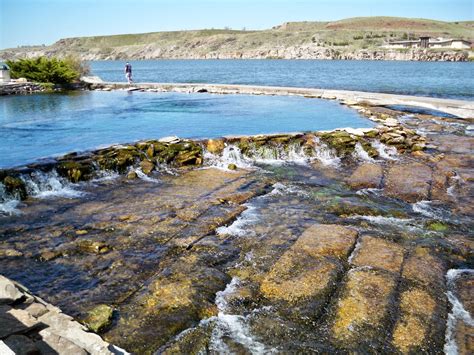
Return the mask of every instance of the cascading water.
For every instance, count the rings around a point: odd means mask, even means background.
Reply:
[[[221,236],[226,235],[238,236],[239,237],[245,236],[249,236],[253,235],[253,232],[246,230],[245,227],[254,223],[258,222],[258,216],[256,212],[256,207],[249,203],[245,205],[247,208],[231,225],[227,226],[222,226],[216,229],[216,233]]]
[[[231,353],[229,346],[225,343],[224,338],[228,338],[244,347],[248,351],[252,354],[262,354],[268,352],[268,351],[264,345],[252,337],[250,330],[246,323],[246,317],[239,315],[227,314],[228,310],[228,303],[226,298],[238,289],[240,282],[238,278],[234,277],[224,290],[217,293],[215,302],[218,309],[218,314],[215,318],[215,325],[211,335],[210,350],[222,354],[227,353]]]
[[[390,147],[384,144],[377,140],[374,140],[371,144],[373,148],[375,148],[377,151],[380,157],[387,160],[397,160],[397,157],[398,153],[395,147]]]
[[[448,287],[447,296],[452,308],[451,312],[448,316],[446,330],[444,350],[445,354],[450,355],[458,355],[458,347],[456,342],[455,333],[458,322],[462,321],[471,327],[474,327],[474,320],[472,316],[464,307],[461,301],[456,297],[454,289],[456,281],[462,274],[474,274],[474,270],[470,269],[450,269],[446,275],[447,285]]]
[[[74,189],[72,184],[59,176],[55,170],[52,171],[47,173],[40,171],[36,171],[29,175],[20,177],[25,183],[28,195],[37,198],[65,197],[66,198],[76,198],[84,195],[85,193]]]
[[[355,147],[354,155],[356,159],[357,159],[368,162],[374,162],[374,159],[372,159],[362,146],[360,143],[357,143]]]
[[[227,170],[227,169],[230,164],[234,164],[238,167],[243,168],[251,168],[252,164],[242,153],[239,147],[233,145],[229,145],[225,147],[220,156],[211,153],[205,150],[204,156],[204,160],[207,166],[209,166]]]
[[[7,193],[5,187],[1,182],[0,185],[0,215],[13,215],[20,214],[20,212],[17,208],[20,203],[19,199]]]
[[[314,151],[314,155],[317,160],[322,164],[326,166],[332,166],[336,167],[339,166],[340,162],[340,158],[336,155],[336,153],[329,148],[326,144],[322,143],[318,137],[315,137],[314,140],[315,146]]]

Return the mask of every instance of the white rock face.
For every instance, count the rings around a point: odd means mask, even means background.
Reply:
[[[15,284],[8,279],[0,275],[0,303],[5,303],[10,304],[20,299],[23,295],[15,286]]]

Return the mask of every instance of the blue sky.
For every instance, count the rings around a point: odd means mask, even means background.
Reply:
[[[430,18],[447,21],[466,20],[474,20],[473,7],[474,0],[0,0],[0,48],[6,48],[34,44],[50,44],[62,38],[70,37],[174,30],[230,27],[236,29],[260,29],[269,28],[287,21],[314,21],[335,20],[349,17],[364,16],[394,16]]]

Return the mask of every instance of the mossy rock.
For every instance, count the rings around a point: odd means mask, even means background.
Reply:
[[[110,250],[110,246],[104,242],[100,241],[86,240],[80,240],[77,244],[78,249],[81,251],[88,253],[98,254],[102,254],[106,253]]]
[[[107,305],[103,304],[97,306],[90,311],[88,313],[87,317],[82,321],[92,332],[98,333],[104,330],[111,325],[112,321],[113,312],[113,308]]]
[[[62,176],[70,180],[71,182],[76,183],[80,181],[88,180],[93,170],[92,164],[88,163],[84,163],[73,161],[63,161],[58,164],[56,168],[57,172]]]
[[[361,141],[361,144],[363,148],[368,154],[371,158],[375,158],[379,157],[379,153],[378,152],[370,143],[370,142],[365,141]]]
[[[162,144],[154,147],[155,151],[156,161],[159,164],[163,163],[172,165],[176,166],[197,165],[201,165],[203,160],[203,155],[202,148],[199,144],[192,142],[180,142],[180,143],[165,145]]]
[[[427,228],[430,230],[438,232],[444,232],[448,230],[449,228],[450,227],[446,224],[442,222],[438,221],[432,221],[427,224]]]
[[[249,155],[250,153],[250,152],[254,146],[254,144],[247,138],[243,138],[238,141],[237,145],[243,155]]]
[[[152,162],[148,160],[143,160],[140,164],[140,166],[142,170],[143,173],[147,175],[150,175],[153,170],[154,170],[155,166],[156,165]]]
[[[102,152],[99,155],[96,159],[101,169],[108,170],[115,170],[121,173],[125,172],[127,168],[135,163],[140,154],[137,148],[133,146],[128,147],[112,148]]]
[[[331,148],[337,151],[338,156],[343,156],[351,154],[354,150],[357,142],[359,142],[357,138],[353,137],[348,133],[344,131],[334,131],[336,132],[323,133],[320,138]]]
[[[372,131],[365,132],[364,135],[365,137],[370,138],[376,138],[379,134],[380,133],[376,130],[370,130]]]
[[[24,182],[20,178],[11,176],[6,176],[3,181],[3,183],[7,192],[13,195],[17,196],[22,200],[26,199],[27,195],[26,186]]]
[[[207,151],[213,154],[221,154],[225,147],[225,144],[223,140],[221,139],[211,139],[207,141],[206,147]]]

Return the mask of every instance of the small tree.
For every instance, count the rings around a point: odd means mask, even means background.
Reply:
[[[62,60],[56,58],[36,57],[38,58],[20,59],[16,61],[7,61],[6,63],[10,68],[12,78],[25,78],[32,81],[42,83],[65,84],[79,80],[80,76],[86,74],[89,68],[73,57],[68,57]]]

